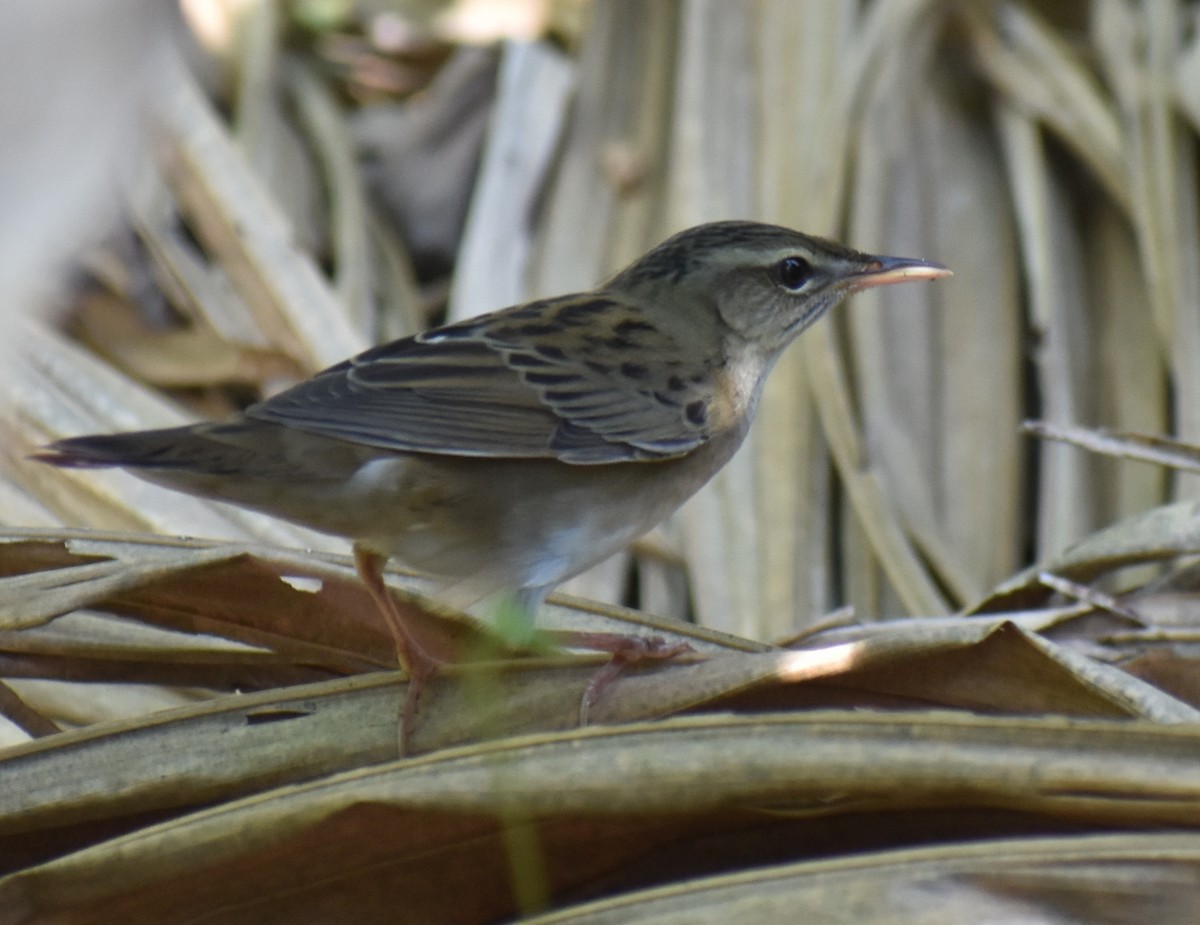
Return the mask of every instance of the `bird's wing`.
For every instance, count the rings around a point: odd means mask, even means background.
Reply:
[[[392,450],[487,457],[552,458],[578,465],[673,458],[695,449],[711,437],[709,411],[715,392],[714,363],[685,355],[674,338],[624,304],[612,298],[588,295],[534,302],[376,347],[246,410],[247,416],[357,443]]]

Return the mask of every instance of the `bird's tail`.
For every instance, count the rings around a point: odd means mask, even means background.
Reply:
[[[182,427],[124,433],[87,435],[58,440],[30,455],[32,459],[64,468],[88,468],[121,467],[141,469],[168,469],[192,466],[193,461],[190,454],[183,450],[195,440],[195,427]]]

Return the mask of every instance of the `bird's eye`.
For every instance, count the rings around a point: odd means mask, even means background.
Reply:
[[[789,256],[780,261],[775,268],[775,274],[778,281],[783,287],[793,292],[798,291],[811,279],[813,271],[811,264],[806,260],[797,256]]]

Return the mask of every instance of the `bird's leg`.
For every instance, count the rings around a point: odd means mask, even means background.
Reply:
[[[383,616],[393,638],[398,661],[408,674],[408,688],[400,719],[400,752],[402,756],[408,753],[412,728],[415,722],[419,701],[425,687],[443,665],[442,661],[431,654],[417,641],[391,595],[383,579],[383,567],[387,558],[355,544],[354,555],[357,572]]]
[[[591,676],[581,699],[579,713],[580,726],[586,725],[589,711],[607,688],[628,666],[643,661],[665,661],[694,650],[687,642],[668,643],[664,638],[611,633],[562,630],[551,630],[538,633],[540,637],[560,647],[583,649],[611,653],[612,659]],[[514,597],[514,603],[531,624],[551,587],[544,586],[520,589]]]
[[[629,665],[645,661],[665,661],[695,650],[686,642],[670,642],[660,637],[646,637],[613,633],[562,631],[552,631],[546,634],[558,644],[565,647],[586,649],[611,653],[612,659],[594,673],[587,685],[580,703],[579,718],[581,726],[586,725],[589,711],[607,688]]]

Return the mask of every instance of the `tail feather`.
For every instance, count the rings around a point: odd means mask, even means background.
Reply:
[[[58,440],[40,449],[31,457],[44,463],[71,468],[121,467],[146,481],[197,496],[230,502],[319,530],[345,536],[358,536],[369,523],[346,499],[355,497],[345,489],[365,464],[379,458],[381,451],[269,423],[236,419],[229,422],[114,434],[94,434]]]
[[[32,459],[64,468],[94,468],[115,467],[168,469],[190,467],[193,460],[179,450],[195,432],[193,427],[172,428],[124,433],[87,435],[55,441],[31,455]]]
[[[30,458],[64,468],[126,468],[147,479],[197,493],[196,479],[271,480],[282,482],[338,480],[351,477],[363,464],[380,455],[378,450],[303,432],[271,423],[235,419],[225,422],[111,434],[94,434],[62,439],[43,447]]]

